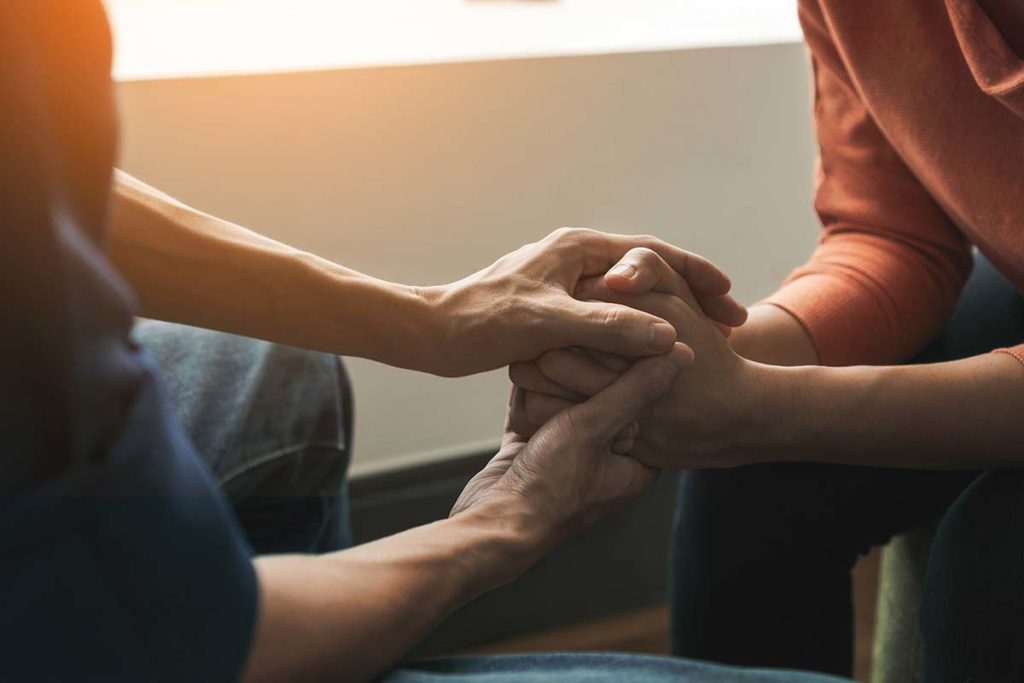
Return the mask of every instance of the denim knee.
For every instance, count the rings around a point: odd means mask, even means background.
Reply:
[[[351,454],[352,416],[351,388],[341,360],[336,356],[193,327],[155,321],[141,321],[133,334],[157,361],[164,376],[164,391],[176,416],[229,497],[251,540],[290,537],[283,550],[310,550],[323,545],[308,540],[334,536],[333,546],[345,541],[345,534],[328,528],[345,529],[344,479]]]
[[[223,483],[232,492],[244,493],[239,487],[241,480],[251,480],[252,476],[243,476],[285,459],[295,469],[309,468],[326,459],[333,461],[332,471],[344,473],[350,459],[352,405],[350,384],[341,359],[334,355],[279,345],[261,343],[247,350],[247,368],[244,379],[236,384],[240,400],[234,417],[239,433],[239,442],[244,444],[230,466],[219,468]],[[271,491],[285,495],[303,495],[300,480],[316,485],[307,477],[285,477],[278,475],[268,485]]]
[[[345,478],[351,454],[352,414],[351,388],[342,361],[336,356],[269,344],[263,348],[251,367],[252,381],[245,386],[259,386],[259,396],[252,396],[253,404],[260,406],[248,419],[250,431],[260,432],[262,426],[277,422],[270,431],[277,443],[237,463],[234,469],[224,472],[222,483],[256,552],[325,552],[350,545],[350,538]]]

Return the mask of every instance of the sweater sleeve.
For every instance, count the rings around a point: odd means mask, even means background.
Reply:
[[[971,269],[970,244],[922,186],[883,135],[849,75],[816,1],[804,0],[800,3],[800,19],[811,54],[815,89],[814,114],[819,150],[814,205],[823,227],[819,244],[808,262],[791,273],[780,290],[766,300],[792,314],[807,329],[823,365],[882,364],[907,359],[934,338],[948,320]]]

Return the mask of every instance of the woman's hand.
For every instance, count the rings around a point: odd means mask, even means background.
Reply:
[[[617,302],[574,298],[581,280],[601,275],[637,246],[657,255],[679,281],[687,283],[695,299],[724,329],[744,323],[746,312],[729,294],[730,280],[708,260],[648,236],[611,235],[585,229],[560,229],[538,242],[527,245],[507,255],[485,269],[450,285],[418,289],[432,311],[432,353],[426,363],[428,371],[445,376],[461,376],[531,359],[551,349],[579,346],[635,357],[666,353],[677,339],[673,327],[661,316]],[[620,264],[628,269],[630,261]]]
[[[603,278],[589,280],[580,288],[579,296],[636,307],[670,321],[694,354],[694,364],[676,380],[666,396],[641,415],[638,426],[619,433],[616,448],[653,467],[718,467],[740,465],[750,454],[747,444],[761,428],[759,406],[765,394],[759,365],[743,359],[733,352],[716,326],[700,312],[699,303],[690,293],[685,282],[655,254],[636,250],[623,258],[634,266],[631,295],[612,289],[611,284],[624,289],[613,271]],[[534,361],[510,366],[510,377],[526,394],[518,410],[512,411],[511,426],[517,433],[528,434],[567,407],[608,385],[631,361],[613,355],[575,349],[563,349],[545,353]]]

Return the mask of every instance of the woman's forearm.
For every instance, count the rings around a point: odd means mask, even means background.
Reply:
[[[417,289],[374,279],[186,206],[127,175],[118,172],[108,248],[111,258],[140,296],[143,316],[205,327],[307,348],[370,358],[401,367],[421,369],[429,364],[423,357],[433,345],[425,338],[434,328],[428,303]]]
[[[939,469],[973,469],[1024,465],[1024,366],[1009,354],[994,353],[951,362],[909,366],[863,366],[844,368],[802,367],[795,368],[763,367],[761,371],[768,399],[762,407],[769,412],[766,432],[759,448],[784,459],[876,466]]]
[[[771,304],[760,304],[750,307],[747,322],[735,329],[729,339],[729,344],[737,354],[750,360],[771,365],[793,366],[818,364],[818,356],[810,337],[799,321],[785,310]]]
[[[760,443],[766,456],[865,465],[918,468],[969,469],[1024,464],[1024,370],[1018,360],[1006,354],[989,354],[959,361],[917,366],[862,366],[843,368],[797,367],[764,368],[771,390],[768,409],[778,408],[771,420],[770,436]],[[797,320],[781,308],[771,305],[752,306],[748,322],[733,333],[729,344],[741,356],[770,366],[816,366],[819,361],[809,336]]]

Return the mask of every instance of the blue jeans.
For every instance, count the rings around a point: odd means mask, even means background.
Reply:
[[[681,480],[673,556],[673,653],[731,664],[788,667],[848,675],[852,666],[852,619],[850,571],[859,556],[902,531],[941,520],[929,559],[921,616],[926,683],[1024,680],[1024,471],[1016,469],[983,472],[906,470],[799,463],[781,463],[687,473]],[[980,257],[946,332],[913,362],[928,363],[968,357],[1024,341],[1024,297],[984,259]]]
[[[345,484],[352,443],[352,406],[350,386],[340,358],[198,328],[143,319],[137,323],[132,336],[148,350],[161,368],[169,406],[222,486],[255,553],[307,552],[320,553],[351,545]]]
[[[133,334],[160,364],[170,404],[204,459],[218,478],[256,552],[323,552],[346,547],[350,542],[344,477],[351,453],[351,394],[343,365],[337,357],[201,329],[152,321],[139,321]],[[739,669],[673,658],[619,654],[567,653],[443,659],[404,666],[382,677],[386,683],[466,683],[558,681],[607,683],[842,683],[841,679],[797,672]]]

